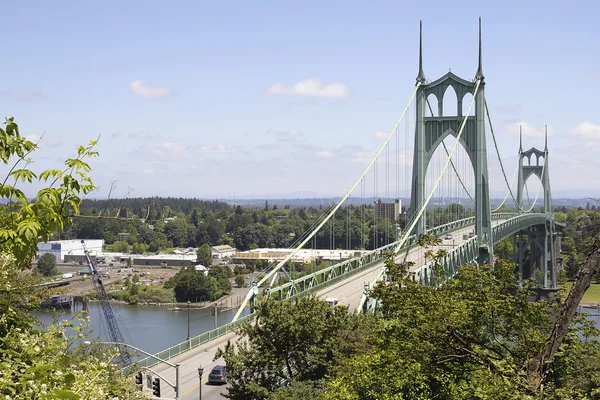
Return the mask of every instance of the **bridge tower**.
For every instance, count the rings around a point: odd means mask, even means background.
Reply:
[[[520,134],[517,198],[517,213],[523,213],[523,198],[525,184],[531,175],[537,176],[541,181],[544,197],[544,213],[550,216],[544,228],[538,227],[529,228],[517,235],[519,253],[518,260],[521,279],[530,279],[536,270],[543,271],[543,288],[556,288],[557,279],[556,266],[556,239],[554,222],[552,211],[552,204],[549,174],[549,166],[547,142],[547,130],[545,136],[545,146],[543,152],[534,147],[524,152],[522,148],[522,134]],[[524,265],[524,257],[527,244],[531,250],[529,266]]]
[[[493,244],[488,175],[485,127],[485,84],[482,68],[481,20],[479,18],[479,62],[474,82],[459,77],[451,72],[432,82],[426,82],[422,60],[422,25],[420,33],[419,54],[419,70],[416,83],[421,83],[416,94],[416,121],[410,211],[415,218],[425,200],[425,181],[427,169],[434,152],[448,135],[457,136],[464,117],[462,113],[463,99],[467,93],[474,94],[477,79],[481,81],[475,100],[475,116],[468,116],[460,142],[467,152],[474,171],[476,184],[475,195],[476,208],[475,227],[479,250],[479,263],[493,263]],[[457,115],[448,115],[443,108],[443,99],[449,86],[453,88],[457,98]],[[415,233],[419,235],[425,233],[425,213],[424,211],[415,227]],[[428,104],[427,98],[431,95],[435,96],[438,104]],[[429,106],[435,111],[433,116],[426,116],[426,111]]]

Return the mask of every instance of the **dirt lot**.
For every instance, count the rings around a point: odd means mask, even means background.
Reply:
[[[86,268],[85,266],[66,264],[58,265],[58,269],[61,274],[68,273],[73,273],[74,277],[68,280],[71,284],[61,289],[62,295],[72,296],[79,295],[94,290],[89,277],[87,279],[76,275],[80,269]],[[139,267],[135,266],[133,269],[134,273],[140,274],[140,280],[144,282],[149,281],[153,284],[162,284],[168,279],[176,274],[180,268],[176,267],[171,268],[167,267]],[[118,271],[126,268],[125,264],[111,267],[108,267],[108,277],[103,278],[103,285],[108,288],[113,284],[117,282],[133,275],[133,273],[128,272]]]

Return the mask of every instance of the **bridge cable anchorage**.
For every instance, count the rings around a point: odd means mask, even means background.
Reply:
[[[456,168],[456,167],[454,163],[450,158],[450,163],[454,172],[456,175],[459,181],[469,198],[474,202],[475,202],[475,200],[471,195],[463,182],[459,173]],[[450,155],[447,148],[447,147],[443,140],[441,143],[447,156],[449,157]],[[433,112],[431,105],[428,98],[427,97],[426,101],[429,108],[431,114],[434,115]]]
[[[373,159],[347,192],[337,204],[310,234],[306,235],[305,239],[301,241],[301,243],[256,284],[257,289],[267,280],[286,264],[327,222],[335,213],[347,199],[369,171],[387,145],[393,135],[394,135],[396,128],[404,117],[418,90],[422,83],[418,81],[408,101],[408,102],[401,115]],[[252,287],[247,294],[232,320],[233,323],[238,319],[249,301],[254,295]]]
[[[458,133],[455,142],[443,168],[435,184],[422,205],[409,227],[404,233],[402,239],[398,241],[393,253],[396,255],[405,243],[418,221],[420,219],[439,184],[460,141],[463,132],[466,125],[467,119],[470,113],[478,92],[482,79],[477,79],[474,92],[466,114],[463,119]],[[374,279],[369,287],[374,287],[377,281],[381,280],[386,270],[385,264],[380,270],[375,279]],[[362,294],[357,310],[361,310],[367,298],[366,294]]]

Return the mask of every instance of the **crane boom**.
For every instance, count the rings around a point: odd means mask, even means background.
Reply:
[[[132,361],[124,345],[123,346],[124,340],[119,328],[114,311],[107,295],[102,281],[85,245],[84,240],[81,240],[85,256],[92,275],[92,281],[98,297],[100,299],[102,311],[107,325],[111,341],[116,343],[119,350],[121,361],[124,367],[130,365]]]

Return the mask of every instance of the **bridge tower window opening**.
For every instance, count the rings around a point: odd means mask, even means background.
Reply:
[[[469,104],[471,103],[473,96],[471,93],[468,92],[463,96],[462,101],[462,111],[461,115],[463,116],[467,115],[471,116],[475,116],[475,111],[473,107],[468,115]]]
[[[459,116],[458,111],[458,97],[456,92],[452,85],[448,85],[445,91],[443,96],[442,107],[442,112],[441,116]]]

